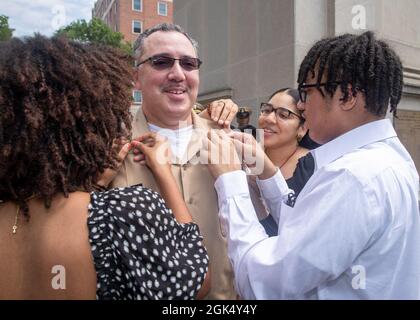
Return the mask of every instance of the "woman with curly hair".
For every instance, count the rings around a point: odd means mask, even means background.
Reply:
[[[15,299],[187,299],[204,296],[208,288],[208,259],[197,225],[193,223],[186,206],[177,188],[168,163],[157,156],[167,143],[151,132],[138,140],[126,143],[120,148],[118,142],[129,136],[131,127],[129,108],[130,104],[131,70],[129,58],[116,49],[71,41],[57,37],[50,39],[38,35],[30,38],[9,40],[0,44],[0,299]],[[146,163],[154,174],[166,203],[158,194],[139,185],[99,192],[98,181],[111,179],[123,160],[134,147],[144,154]]]

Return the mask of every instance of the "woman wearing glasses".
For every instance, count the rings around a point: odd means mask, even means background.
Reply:
[[[297,107],[299,100],[299,92],[295,89],[285,88],[277,91],[271,96],[268,103],[261,103],[260,116],[258,120],[258,127],[264,131],[264,149],[267,155],[270,159],[280,170],[287,182],[290,188],[294,190],[296,197],[302,189],[314,171],[314,161],[307,148],[302,145],[311,146],[304,123],[304,119],[301,112]],[[256,212],[267,233],[272,236],[277,234],[277,225],[273,218],[269,215],[261,198],[254,176],[249,176],[249,181],[251,196]]]

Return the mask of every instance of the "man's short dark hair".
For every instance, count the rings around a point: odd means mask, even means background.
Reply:
[[[134,44],[133,47],[135,54],[135,59],[137,60],[143,55],[144,51],[144,42],[147,37],[156,32],[160,31],[165,32],[169,32],[173,31],[178,32],[184,35],[190,41],[194,48],[198,58],[198,42],[191,38],[188,34],[181,26],[175,24],[169,23],[163,23],[154,26],[151,28],[147,29],[139,35]]]
[[[321,84],[321,79],[325,75],[325,91],[332,96],[339,85],[344,94],[343,99],[347,100],[350,94],[354,94],[358,91],[364,92],[366,99],[366,109],[373,114],[379,116],[385,116],[389,105],[392,113],[396,116],[397,106],[401,98],[403,85],[403,69],[401,61],[395,52],[384,42],[376,39],[373,32],[369,31],[359,35],[346,34],[318,41],[310,50],[304,59],[300,67],[298,79],[299,86],[305,82],[310,72],[315,77],[315,67],[318,71],[317,84]],[[350,84],[353,92],[349,92],[348,88]]]

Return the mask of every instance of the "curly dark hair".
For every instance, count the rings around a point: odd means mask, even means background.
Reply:
[[[344,102],[349,98],[348,84],[352,85],[354,95],[358,90],[364,92],[366,99],[366,109],[373,114],[379,116],[385,116],[389,103],[391,112],[396,116],[397,106],[401,98],[403,85],[403,69],[401,61],[397,55],[385,42],[376,39],[373,32],[369,31],[359,35],[346,34],[336,37],[328,38],[318,41],[310,50],[304,59],[300,67],[298,78],[299,86],[304,83],[309,73],[314,77],[316,66],[318,70],[317,84],[319,85],[323,76],[326,76],[325,91],[332,96],[339,85],[344,94]],[[317,88],[323,93],[320,87]]]
[[[0,42],[0,201],[17,201],[28,218],[28,209],[25,199],[35,195],[43,200],[48,208],[55,194],[62,193],[67,197],[69,193],[79,190],[91,191],[100,174],[107,168],[115,168],[118,160],[116,152],[112,148],[113,139],[128,135],[131,130],[130,100],[131,74],[130,57],[114,48],[71,41],[62,37],[54,37],[50,39],[40,35],[23,39],[15,38],[6,42]]]

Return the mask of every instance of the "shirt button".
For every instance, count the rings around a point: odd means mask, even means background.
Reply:
[[[188,201],[189,204],[193,204],[194,200],[193,202],[193,198],[190,198]]]

